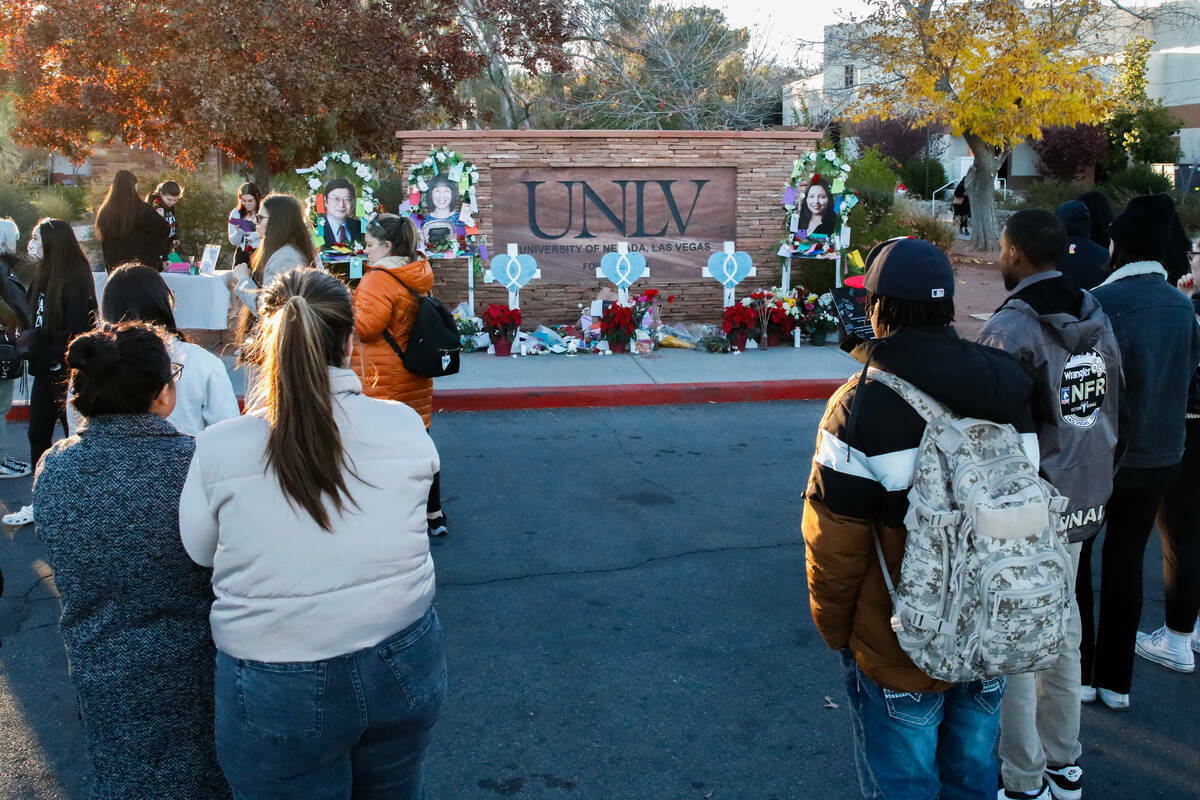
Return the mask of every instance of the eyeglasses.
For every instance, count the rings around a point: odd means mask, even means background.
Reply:
[[[259,213],[255,216],[255,220],[259,223],[263,223],[267,221],[268,215]]]
[[[173,382],[178,382],[184,369],[184,364],[173,362],[171,364],[171,377]]]

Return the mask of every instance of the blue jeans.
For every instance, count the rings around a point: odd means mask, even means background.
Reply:
[[[887,690],[865,676],[850,654],[842,652],[852,723],[856,766],[863,797],[873,800],[990,800],[996,796],[998,764],[993,752],[999,728],[999,709],[1005,686],[1003,677],[953,685],[947,692],[910,693]]]
[[[265,663],[217,655],[215,685],[215,729],[218,760],[238,800],[421,800],[424,756],[446,692],[447,681],[442,629],[432,606],[423,618],[373,647],[317,662]]]

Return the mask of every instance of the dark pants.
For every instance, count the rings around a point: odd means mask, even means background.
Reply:
[[[67,380],[65,370],[61,381],[45,377],[35,377],[30,393],[28,435],[30,446],[30,463],[35,469],[41,456],[50,446],[53,436],[55,422],[60,422],[65,436],[67,429],[65,406]]]
[[[440,471],[435,473],[428,497],[427,504],[427,514],[437,515],[442,513],[442,508],[440,494]]]
[[[1143,596],[1143,564],[1144,552],[1165,487],[1161,485],[1145,487],[1118,487],[1114,487],[1107,511],[1107,529],[1101,555],[1101,591],[1099,619],[1090,671],[1088,662],[1083,663],[1082,680],[1091,685],[1120,693],[1129,693],[1132,679],[1135,639],[1141,615]]]
[[[1187,442],[1180,470],[1175,480],[1167,485],[1155,520],[1161,536],[1165,593],[1165,623],[1168,628],[1181,634],[1193,631],[1200,608],[1200,495],[1196,494],[1200,482],[1200,420],[1188,420],[1187,425]]]

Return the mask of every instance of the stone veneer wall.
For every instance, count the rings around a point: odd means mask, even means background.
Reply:
[[[737,293],[740,298],[755,288],[779,284],[780,260],[776,255],[784,230],[780,197],[795,158],[816,148],[820,133],[768,131],[743,132],[689,131],[453,131],[398,131],[399,161],[405,166],[423,160],[433,148],[444,144],[475,164],[480,173],[478,188],[480,230],[488,237],[489,255],[503,252],[504,243],[493,238],[489,208],[493,206],[491,167],[716,166],[737,167],[737,247],[751,255],[759,275],[742,282]],[[551,325],[577,321],[581,302],[585,307],[608,282],[597,279],[574,286],[533,281],[521,294],[522,315],[529,325],[540,323]],[[666,321],[719,322],[722,303],[721,287],[714,279],[660,280],[653,277],[653,255],[647,254],[652,276],[633,285],[632,293],[651,286],[676,299],[664,307]],[[436,276],[434,293],[449,306],[467,298],[466,261],[433,261]],[[507,303],[507,291],[496,284],[486,284],[476,276],[476,314],[481,313],[488,303]],[[793,268],[793,285],[799,282]]]

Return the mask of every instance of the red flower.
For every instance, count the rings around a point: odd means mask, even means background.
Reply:
[[[519,309],[511,309],[505,304],[489,304],[482,316],[485,328],[490,335],[509,339],[521,324],[521,313]]]
[[[811,183],[815,184],[821,181],[822,177],[820,173],[814,173],[812,176]]]
[[[757,314],[750,308],[739,303],[725,308],[723,315],[723,328],[726,334],[730,334],[739,329],[743,329],[749,332],[757,325]]]
[[[652,300],[659,295],[659,290],[652,288],[645,290],[644,297],[649,300]]]
[[[633,319],[633,308],[614,303],[605,310],[600,323],[602,337],[609,342],[623,343],[629,341],[636,329]]]
[[[675,296],[671,294],[668,298],[667,302],[669,303],[673,303]]]

